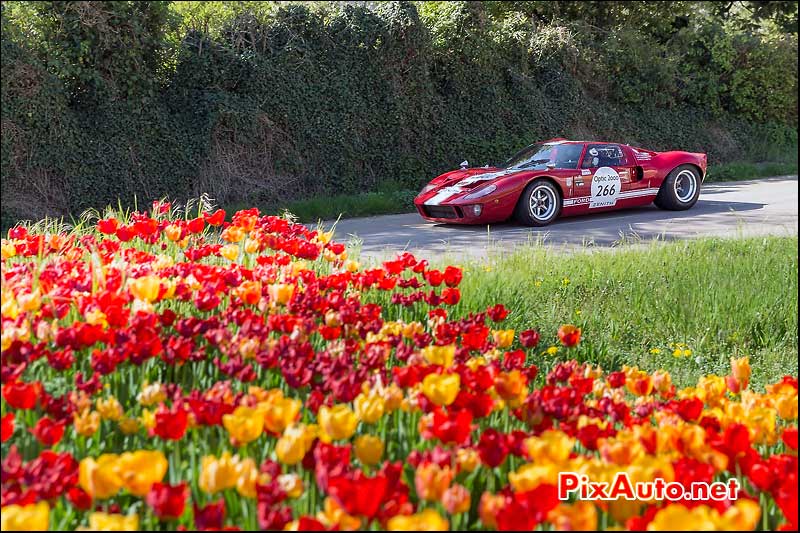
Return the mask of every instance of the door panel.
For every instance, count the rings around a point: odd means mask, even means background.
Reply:
[[[592,212],[643,204],[653,200],[649,196],[653,194],[647,186],[649,180],[636,180],[635,162],[620,144],[589,144],[585,151],[579,170],[580,175],[575,177],[573,194],[569,204],[565,203],[565,208],[569,207],[571,212]]]

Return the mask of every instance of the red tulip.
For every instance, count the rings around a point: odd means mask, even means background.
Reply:
[[[155,424],[152,433],[166,440],[180,440],[184,435],[188,425],[188,413],[182,406],[174,405],[172,409],[168,409],[164,404],[161,404],[155,414]]]
[[[189,493],[187,484],[185,482],[175,485],[168,484],[157,482],[152,487],[146,498],[146,503],[152,508],[155,515],[160,519],[164,520],[177,519],[183,514],[187,498]]]
[[[463,273],[461,269],[457,267],[451,266],[447,266],[444,272],[444,280],[445,284],[449,287],[455,287],[461,283]]]
[[[199,530],[218,530],[223,527],[223,523],[225,515],[225,500],[221,498],[220,499],[203,507],[193,506],[195,527]]]
[[[500,322],[504,320],[509,315],[509,311],[503,304],[497,304],[487,309],[487,313],[490,318],[495,322]]]
[[[484,431],[477,446],[480,457],[483,463],[491,468],[501,465],[505,460],[509,452],[508,440],[506,435],[497,431],[493,428],[489,428]]]
[[[379,474],[371,478],[365,476],[358,470],[351,478],[344,476],[328,479],[328,493],[335,500],[351,515],[361,515],[371,518],[377,513],[386,491],[387,485],[387,478]]]
[[[65,430],[66,420],[62,420],[57,422],[48,417],[42,417],[30,431],[37,439],[43,445],[47,447],[51,447],[61,440]]]
[[[442,282],[444,278],[442,272],[438,270],[433,269],[425,272],[424,276],[429,285],[435,287],[439,286]]]
[[[798,427],[786,427],[782,435],[782,439],[787,448],[797,451],[798,449]]]
[[[561,342],[565,347],[570,348],[576,346],[580,342],[581,334],[581,330],[573,325],[567,324],[560,327],[558,331],[558,335]]]
[[[734,456],[738,454],[743,453],[750,447],[750,437],[748,429],[744,424],[736,423],[728,426],[726,429],[723,437],[725,446],[725,451],[730,455]]]
[[[204,214],[205,221],[209,224],[213,226],[219,226],[223,224],[225,217],[225,210],[219,209],[212,214]]]
[[[119,224],[117,220],[113,218],[107,219],[102,219],[97,222],[97,227],[100,232],[107,235],[114,234],[117,229]]]
[[[92,497],[80,487],[72,487],[67,491],[66,496],[67,500],[77,509],[83,511],[89,510],[92,505]]]
[[[297,524],[297,531],[328,531],[324,524],[313,518],[305,516],[303,516],[298,519]]]
[[[702,413],[704,405],[703,401],[696,397],[686,398],[678,401],[677,410],[678,414],[687,421],[697,421]]]
[[[5,442],[9,440],[13,434],[15,425],[15,417],[14,413],[8,413],[4,415],[0,421],[1,422],[0,429],[1,427],[0,436],[0,442]]]
[[[12,407],[16,409],[33,409],[36,405],[37,400],[42,390],[41,383],[37,381],[29,383],[21,381],[16,381],[8,383],[2,387],[2,396],[8,403]]]
[[[537,329],[529,329],[521,332],[519,337],[521,343],[523,347],[528,348],[535,348],[538,344],[540,340],[540,335]]]
[[[445,444],[450,443],[461,444],[468,439],[472,429],[471,425],[473,417],[472,413],[468,409],[463,409],[445,414],[438,408],[433,414],[433,421],[431,429],[432,434]]]

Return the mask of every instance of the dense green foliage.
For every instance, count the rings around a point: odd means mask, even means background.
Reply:
[[[272,2],[3,2],[2,7],[2,220],[68,213],[119,200],[129,203],[165,196],[181,198],[208,191],[218,202],[274,205],[314,195],[414,188],[465,158],[479,165],[500,159],[534,140],[559,136],[614,139],[651,148],[708,151],[711,162],[776,160],[797,147],[797,35],[790,16],[797,2],[734,2],[726,13],[708,2],[494,2],[293,3],[277,6]]]

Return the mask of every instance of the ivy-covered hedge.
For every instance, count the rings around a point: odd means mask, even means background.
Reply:
[[[143,2],[147,7],[133,7],[131,2],[25,2],[26,16],[3,14],[2,59],[2,208],[4,221],[68,213],[119,201],[130,204],[164,196],[182,198],[207,192],[220,201],[271,205],[312,195],[392,188],[414,188],[464,159],[481,165],[502,159],[532,141],[558,136],[616,140],[653,148],[708,151],[711,161],[769,159],[797,147],[797,34],[766,37],[710,22],[698,28],[676,30],[667,42],[629,26],[601,32],[575,23],[541,24],[518,13],[498,15],[481,2],[385,2],[372,9],[347,5],[320,10],[294,4],[265,11],[235,10],[211,26],[177,21],[167,2]]]

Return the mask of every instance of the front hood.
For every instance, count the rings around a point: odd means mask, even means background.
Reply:
[[[457,186],[466,190],[470,190],[479,187],[496,179],[515,173],[506,169],[494,168],[469,168],[454,171],[444,174],[432,181],[430,184],[438,188]]]
[[[438,205],[443,202],[449,202],[456,201],[484,186],[503,178],[522,172],[518,170],[511,170],[495,167],[483,168],[476,168],[462,169],[443,174],[432,181],[417,197],[418,201],[427,205]]]

